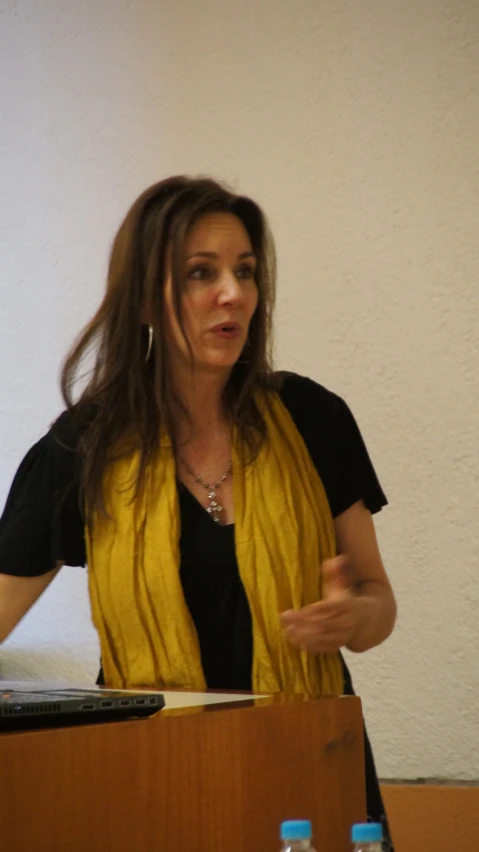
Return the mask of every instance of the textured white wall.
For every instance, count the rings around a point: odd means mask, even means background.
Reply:
[[[381,544],[399,598],[400,616],[396,633],[385,646],[350,661],[364,700],[382,777],[444,776],[471,779],[479,776],[478,478],[477,321],[479,306],[479,5],[476,0],[300,0],[158,3],[153,0],[0,2],[0,76],[3,81],[0,114],[0,300],[0,497],[5,496],[19,458],[61,408],[56,384],[59,362],[72,337],[96,306],[101,294],[109,243],[126,207],[147,183],[175,171],[214,173],[253,194],[268,210],[278,243],[280,280],[277,325],[278,364],[313,376],[345,397],[355,412],[391,505],[377,520]],[[68,568],[0,651],[3,676],[92,677],[97,665],[97,644],[90,627],[84,573]]]

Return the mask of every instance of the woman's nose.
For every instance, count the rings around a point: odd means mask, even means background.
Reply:
[[[241,284],[232,270],[225,270],[221,275],[219,285],[220,283],[220,299],[227,302],[231,301],[235,301],[241,298],[242,292]]]

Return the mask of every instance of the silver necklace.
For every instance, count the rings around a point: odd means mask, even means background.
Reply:
[[[208,492],[209,505],[206,510],[211,516],[215,523],[220,523],[220,513],[223,511],[224,507],[216,501],[217,490],[228,476],[232,469],[232,461],[230,461],[225,472],[216,483],[212,484],[206,482],[197,474],[193,470],[189,464],[181,454],[177,454],[179,459],[186,469],[189,475]]]

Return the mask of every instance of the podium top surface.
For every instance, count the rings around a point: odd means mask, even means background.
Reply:
[[[301,703],[305,701],[328,700],[332,699],[321,699],[317,696],[277,694],[273,695],[238,692],[218,692],[210,690],[203,692],[182,689],[174,690],[157,690],[147,689],[148,693],[154,693],[163,694],[165,701],[165,707],[157,715],[158,717],[188,714],[201,713],[206,709],[210,711],[242,708]],[[101,694],[101,688],[80,682],[40,681],[14,681],[0,680],[0,689],[7,690],[33,691],[41,689],[45,690],[66,688],[71,689],[87,690],[97,689]],[[356,700],[349,697],[340,697],[346,701]],[[121,693],[128,694],[128,690],[117,690]]]

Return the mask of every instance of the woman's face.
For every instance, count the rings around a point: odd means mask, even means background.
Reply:
[[[239,358],[247,340],[249,326],[258,302],[258,292],[255,280],[256,261],[248,234],[242,223],[235,215],[227,213],[204,214],[193,226],[185,242],[184,270],[185,286],[181,296],[181,304],[184,335],[179,325],[173,302],[171,271],[167,269],[165,288],[165,300],[169,345],[174,369],[183,365],[189,369],[192,362],[187,340],[191,349],[195,370],[223,372],[228,373]]]

